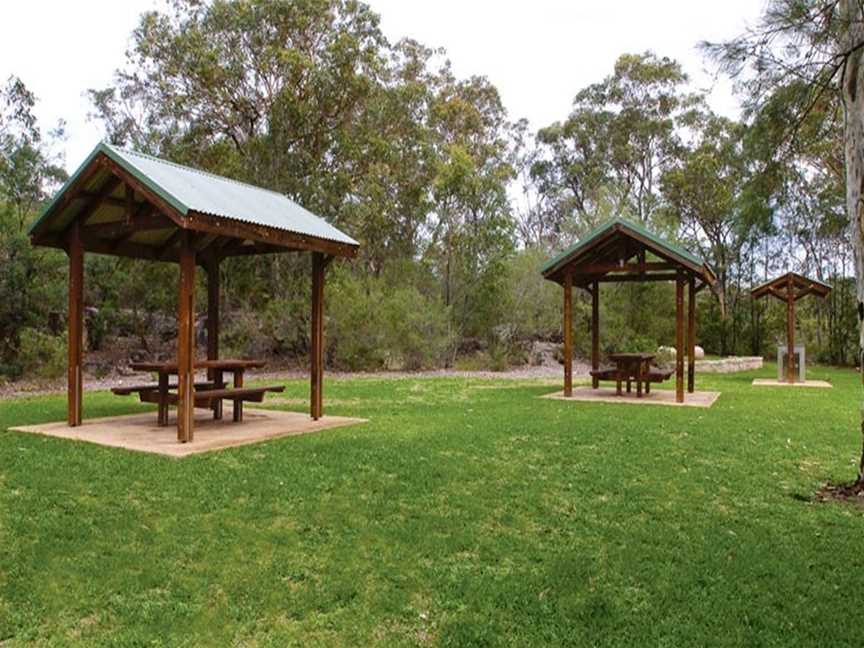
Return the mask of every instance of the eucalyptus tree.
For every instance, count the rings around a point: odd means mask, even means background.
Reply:
[[[567,220],[576,215],[584,230],[611,216],[625,215],[644,223],[652,220],[661,204],[660,178],[664,169],[681,145],[681,129],[687,125],[703,101],[701,96],[686,90],[688,79],[678,62],[648,52],[639,55],[625,54],[617,60],[610,76],[579,91],[574,99],[572,112],[566,119],[541,129],[537,136],[541,154],[531,170],[538,189],[546,197],[548,230],[554,235],[565,232]]]
[[[26,228],[38,209],[65,176],[60,160],[53,151],[56,140],[62,136],[62,124],[45,134],[37,123],[34,111],[37,101],[35,96],[18,77],[12,75],[0,89],[0,269],[0,375],[16,375],[23,369],[20,348],[22,332],[26,329],[43,330],[46,322],[58,322],[63,302],[57,287],[63,272],[63,260],[60,254],[34,250],[27,239]]]
[[[706,111],[694,124],[691,140],[669,164],[664,172],[661,180],[666,212],[670,220],[679,224],[682,236],[710,263],[717,276],[717,283],[710,287],[718,302],[720,318],[720,352],[725,355],[730,352],[728,334],[729,300],[736,298],[737,292],[730,290],[732,280],[740,270],[741,249],[750,238],[760,216],[766,216],[763,209],[759,215],[752,214],[754,205],[748,193],[748,165],[744,150],[742,125]]]
[[[758,111],[774,91],[795,81],[798,90],[795,103],[789,102],[796,117],[789,121],[779,154],[787,147],[794,147],[801,123],[826,101],[842,108],[842,132],[846,214],[848,219],[849,237],[854,253],[859,331],[859,359],[864,361],[864,5],[858,0],[770,0],[758,24],[733,40],[717,44],[705,44],[705,48],[718,60],[727,72],[739,78],[752,111]],[[864,447],[862,447],[857,484],[864,487]],[[862,407],[861,432],[864,437],[864,407]],[[825,111],[826,121],[831,119],[833,112]],[[859,362],[864,378],[864,362]]]

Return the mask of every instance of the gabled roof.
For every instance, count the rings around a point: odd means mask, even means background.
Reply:
[[[149,193],[150,200],[159,204],[159,211],[175,219],[181,227],[194,228],[193,221],[202,216],[262,228],[290,233],[311,241],[317,240],[356,249],[358,242],[335,227],[282,194],[133,151],[124,150],[106,143],[100,143],[64,185],[31,228],[29,234],[37,239],[53,232],[62,232],[84,207],[81,197],[92,196],[105,182],[105,173],[94,172],[94,165],[102,165],[107,173],[119,169],[124,173],[126,184],[134,184],[138,195]],[[123,186],[104,197],[117,203],[123,198]]]
[[[666,260],[671,264],[699,277],[707,283],[713,284],[715,280],[714,272],[702,259],[679,245],[670,242],[658,236],[643,226],[621,218],[617,218],[607,222],[591,231],[576,243],[553,258],[542,267],[541,272],[547,279],[559,281],[565,269],[569,269],[578,284],[578,275],[586,273],[588,265],[601,260],[622,263],[640,251],[646,251]]]
[[[830,294],[832,286],[819,280],[810,278],[794,272],[789,272],[756,286],[751,291],[751,295],[755,298],[760,298],[767,295],[771,295],[783,300],[789,296],[782,292],[787,290],[790,282],[793,288],[799,291],[793,298],[798,299],[811,293],[825,299]]]

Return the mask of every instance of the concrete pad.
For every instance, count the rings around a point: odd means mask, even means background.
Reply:
[[[194,454],[254,443],[276,438],[311,433],[366,422],[366,419],[326,416],[315,422],[305,413],[258,409],[244,407],[244,420],[240,423],[233,423],[230,404],[225,402],[222,420],[213,420],[210,412],[202,410],[196,412],[193,442],[183,444],[178,442],[176,428],[173,418],[168,426],[161,427],[156,424],[156,412],[85,420],[80,427],[69,427],[65,421],[61,422],[10,428],[10,431],[33,433],[121,448],[136,451],[154,453],[178,458]]]
[[[826,381],[818,380],[808,380],[804,382],[800,382],[790,383],[783,381],[782,382],[775,379],[754,379],[751,385],[758,386],[793,387],[833,388],[832,384]]]
[[[598,389],[589,387],[574,387],[572,397],[565,397],[562,391],[542,396],[544,398],[568,401],[595,402],[642,405],[659,405],[685,407],[710,408],[720,396],[720,392],[699,391],[692,393],[685,393],[685,403],[676,403],[674,390],[652,390],[650,394],[637,397],[635,391],[629,394],[625,391],[621,396],[617,395],[615,388],[602,387]]]

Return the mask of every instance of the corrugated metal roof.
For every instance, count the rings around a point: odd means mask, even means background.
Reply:
[[[707,267],[703,260],[682,247],[661,238],[643,226],[621,218],[615,218],[594,229],[573,245],[554,257],[542,267],[541,273],[545,275],[560,265],[567,259],[575,257],[590,246],[596,241],[613,229],[617,228],[626,233],[628,229],[651,241],[661,250],[672,257],[676,257],[697,267]]]
[[[48,214],[65,191],[99,153],[103,153],[130,173],[184,215],[192,211],[283,230],[299,234],[356,246],[358,242],[324,220],[282,194],[137,152],[122,149],[101,142],[59,192],[31,228],[31,233]]]

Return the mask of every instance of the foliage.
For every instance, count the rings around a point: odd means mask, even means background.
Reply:
[[[21,372],[36,377],[50,379],[59,378],[65,374],[67,361],[66,352],[66,335],[52,335],[33,328],[24,328],[19,333],[19,349],[15,360],[20,364]]]
[[[412,40],[387,41],[370,7],[348,0],[209,2],[177,0],[140,17],[127,58],[109,87],[90,91],[94,114],[111,141],[284,192],[361,241],[358,260],[333,263],[327,277],[327,363],[346,369],[452,366],[462,352],[488,368],[524,363],[532,341],[561,342],[561,290],[538,275],[544,261],[600,221],[622,214],[701,254],[717,272],[719,283],[699,295],[698,342],[710,353],[772,355],[784,322],[774,304],[750,300],[750,287],[792,268],[836,286],[827,303],[805,300],[799,306],[799,338],[807,341],[810,357],[841,363],[855,362],[854,307],[849,279],[854,267],[843,203],[843,158],[837,105],[823,93],[817,102],[809,85],[773,72],[773,80],[743,79],[745,114],[739,122],[713,115],[678,63],[653,52],[621,55],[606,77],[576,91],[571,114],[534,134],[509,116],[494,85],[482,77],[457,78],[443,52]],[[4,89],[0,122],[0,374],[20,375],[20,332],[28,328],[53,336],[65,327],[65,261],[61,253],[31,249],[23,232],[62,176],[54,149],[62,139],[62,126],[42,134],[32,113],[36,98],[14,77]],[[229,259],[222,264],[222,352],[305,363],[309,345],[309,261],[306,254]],[[87,350],[122,348],[147,355],[172,353],[177,274],[173,266],[86,256]],[[602,289],[602,351],[655,348],[672,342],[672,296],[667,286],[629,285]],[[575,301],[576,350],[588,354],[589,303],[579,290]],[[206,308],[202,275],[198,293],[199,314]]]
[[[346,273],[340,276],[329,289],[328,329],[331,333],[327,352],[335,367],[353,370],[398,369],[414,370],[439,366],[445,363],[452,348],[451,332],[447,308],[439,298],[427,298],[412,286],[390,288],[390,283],[380,278],[358,279]]]

